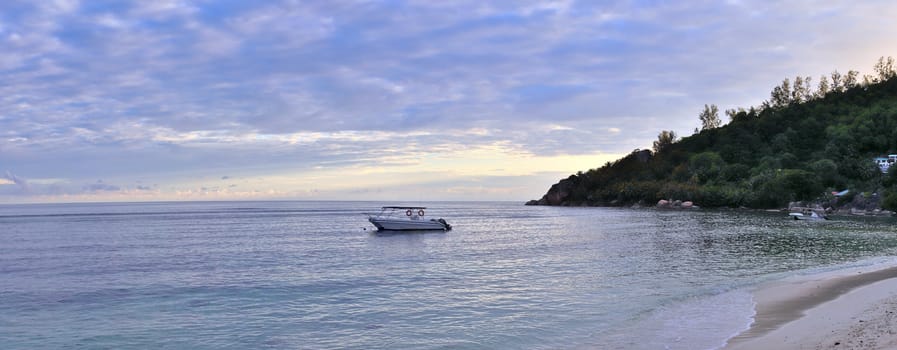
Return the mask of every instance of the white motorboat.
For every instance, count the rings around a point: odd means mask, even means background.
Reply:
[[[398,231],[421,230],[436,230],[449,231],[452,227],[443,219],[425,219],[425,213],[426,207],[392,206],[383,206],[379,214],[369,216],[368,220],[381,231]]]
[[[809,220],[813,221],[820,220],[825,220],[829,219],[826,216],[817,214],[815,211],[810,211],[810,212],[807,216],[803,213],[794,212],[789,214],[789,216],[795,220]]]

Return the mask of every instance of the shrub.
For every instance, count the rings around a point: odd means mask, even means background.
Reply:
[[[881,206],[885,209],[893,211],[897,211],[897,187],[893,187],[885,191],[883,199]]]

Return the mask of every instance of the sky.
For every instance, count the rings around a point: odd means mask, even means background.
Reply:
[[[722,109],[758,106],[784,78],[798,75],[816,77],[837,70],[870,73],[879,56],[897,56],[897,2],[889,1],[455,1],[205,1],[4,0],[0,10],[0,203],[106,201],[204,200],[366,200],[391,201],[494,200],[522,201],[540,198],[551,185],[573,173],[599,167],[637,149],[648,149],[663,129],[685,136],[692,134],[704,104],[716,104]]]

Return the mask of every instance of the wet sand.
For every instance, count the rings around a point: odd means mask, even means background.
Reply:
[[[843,274],[782,282],[763,287],[754,292],[757,313],[749,330],[730,340],[726,349],[897,349],[897,267],[889,267],[884,269],[867,271],[858,270]]]

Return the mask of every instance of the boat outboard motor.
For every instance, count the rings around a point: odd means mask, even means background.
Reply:
[[[437,221],[441,223],[445,226],[446,230],[451,230],[451,225],[447,224],[447,223],[443,218],[439,218]]]

